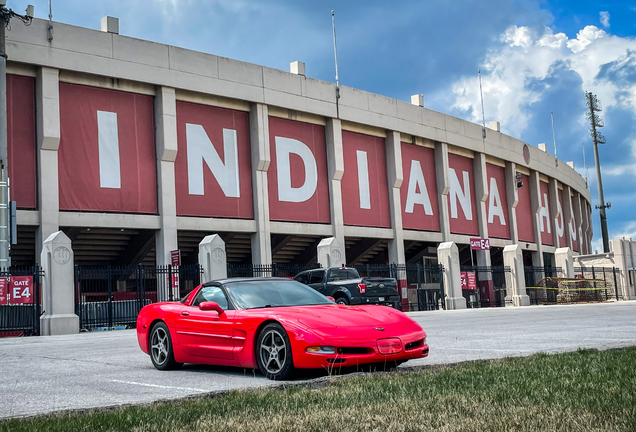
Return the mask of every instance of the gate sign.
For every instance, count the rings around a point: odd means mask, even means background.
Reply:
[[[33,295],[33,276],[11,276],[9,284],[10,304],[34,304]]]
[[[7,278],[2,277],[1,279],[0,277],[0,305],[4,305],[8,304],[8,299],[7,286],[8,288]]]
[[[470,239],[470,244],[471,250],[490,250],[490,243],[489,239],[473,238]]]
[[[181,257],[180,250],[175,250],[171,251],[171,262],[172,266],[178,266],[180,265]]]
[[[462,271],[461,273],[460,271],[461,288],[464,290],[475,290],[477,289],[476,280],[476,273],[474,272],[470,272]]]

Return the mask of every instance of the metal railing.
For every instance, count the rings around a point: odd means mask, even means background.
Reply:
[[[227,263],[227,276],[231,278],[234,277],[277,277],[292,278],[302,271],[320,268],[320,265],[316,263],[310,264],[285,263],[281,264],[276,264],[278,263],[261,265],[253,264],[239,264]]]

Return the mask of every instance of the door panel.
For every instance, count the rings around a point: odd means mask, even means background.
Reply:
[[[198,307],[190,306],[184,306],[177,320],[177,335],[183,350],[189,355],[225,359],[233,359],[233,350],[234,346],[232,336],[233,323],[235,311],[226,311],[221,316],[215,311],[201,311]]]

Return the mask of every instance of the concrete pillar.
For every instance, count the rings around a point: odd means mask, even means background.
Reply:
[[[466,299],[462,296],[459,255],[457,245],[453,242],[442,242],[437,249],[438,257],[438,262],[443,265],[444,269],[443,274],[443,279],[445,295],[446,310],[461,309],[466,309]]]
[[[385,142],[389,200],[390,208],[391,224],[393,232],[393,239],[389,241],[388,249],[389,255],[389,261],[392,263],[401,264],[405,263],[404,240],[403,236],[402,213],[400,190],[403,180],[402,154],[401,151],[401,137],[399,132],[389,131]],[[406,274],[403,278],[406,279]]]
[[[36,118],[38,189],[38,200],[40,223],[36,235],[36,257],[41,255],[43,248],[43,241],[59,230],[59,190],[58,167],[58,151],[60,140],[59,76],[59,70],[45,67],[40,67],[37,72],[36,85]]]
[[[530,306],[530,299],[526,292],[525,279],[525,271],[523,261],[522,247],[516,243],[515,245],[509,245],[504,248],[504,262],[505,266],[510,267],[511,271],[510,277],[506,278],[507,285],[505,302],[516,306]]]
[[[447,243],[450,239],[450,218],[448,200],[447,196],[450,190],[449,174],[448,145],[445,143],[440,143],[435,143],[434,155],[436,170],[436,181],[439,204],[440,229],[442,236],[442,240]]]
[[[518,193],[516,175],[516,164],[510,162],[506,162],[505,171],[506,195],[508,206],[508,215],[510,234],[513,244],[519,243],[516,213],[516,207],[518,204]],[[529,187],[529,185],[524,185],[524,187]]]
[[[544,267],[543,252],[543,247],[541,239],[540,221],[541,199],[541,194],[539,173],[535,171],[530,171],[529,179],[529,183],[531,203],[531,207],[533,219],[533,228],[535,243],[537,247],[537,251],[532,253],[533,266],[538,267]]]
[[[582,224],[581,211],[581,204],[580,193],[572,191],[573,195],[571,199],[573,212],[573,225],[576,237],[573,241],[576,241],[578,246],[578,254],[582,254],[583,236]]]
[[[629,274],[630,268],[634,268],[634,258],[631,254],[632,238],[621,237],[619,240],[611,240],[611,250],[613,251],[618,272],[620,272],[620,276],[618,277],[620,286],[619,295],[623,300],[629,300],[636,299],[633,286],[630,282]]]
[[[344,256],[344,248],[342,243],[335,237],[329,237],[321,240],[317,247],[317,259],[319,264],[323,267],[331,267],[345,265]]]
[[[342,136],[341,121],[337,119],[328,119],[326,125],[326,144],[328,175],[329,180],[330,210],[332,234],[341,246],[341,263],[346,263],[344,229],[342,198],[341,180],[344,173],[344,162]]]
[[[487,201],[489,196],[486,160],[485,154],[481,153],[475,153],[473,160],[473,166],[476,204],[479,232],[480,238],[489,238],[487,212]],[[479,292],[481,299],[488,299],[490,304],[494,306],[495,298],[491,272],[481,272],[477,274],[479,278],[478,284]],[[476,251],[477,265],[480,267],[491,267],[491,260],[490,249],[483,251]]]
[[[556,249],[555,254],[555,266],[562,269],[561,277],[567,278],[571,278],[574,276],[573,263],[574,263],[573,258],[572,250],[568,247]]]
[[[252,176],[253,204],[256,226],[256,233],[252,234],[251,244],[253,264],[272,264],[271,238],[269,219],[269,201],[267,175],[270,163],[270,151],[268,119],[268,110],[266,105],[260,104],[252,104],[249,115]]]
[[[175,170],[174,163],[178,152],[177,137],[176,108],[176,97],[174,88],[162,87],[157,87],[155,101],[155,132],[157,167],[157,180],[158,192],[157,199],[161,228],[155,235],[156,257],[157,265],[163,266],[171,264],[171,257],[170,252],[178,249],[176,205]],[[165,301],[168,297],[168,286],[164,283],[158,293],[158,301]]]
[[[42,289],[42,304],[43,314],[40,318],[41,334],[45,336],[52,335],[74,334],[79,333],[79,318],[74,312],[75,308],[74,287],[74,258],[71,241],[61,230],[50,235],[44,242],[40,257],[44,274]]]
[[[225,244],[221,237],[217,234],[207,236],[199,243],[199,255],[198,259],[199,263],[203,268],[204,274],[203,279],[205,283],[213,280],[223,279],[227,278],[227,259],[225,249]]]

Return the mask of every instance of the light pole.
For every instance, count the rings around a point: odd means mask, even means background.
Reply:
[[[6,94],[6,64],[7,58],[5,46],[5,31],[12,17],[14,17],[21,20],[25,25],[30,25],[33,19],[34,7],[31,5],[27,6],[25,14],[21,15],[6,7],[6,0],[0,0],[0,18],[2,21],[0,24],[0,268],[6,268],[10,267],[11,263],[9,254],[11,241],[9,189],[8,168],[7,137],[7,117]]]
[[[596,113],[602,110],[600,102],[597,97],[591,92],[586,92],[586,104],[590,111],[586,115],[591,127],[589,133],[593,141],[597,180],[599,199],[599,204],[594,207],[599,210],[604,253],[609,252],[609,240],[607,224],[606,209],[611,207],[611,203],[605,203],[604,200],[599,157],[598,150],[598,144],[605,144],[607,139],[596,129],[604,126],[604,122]]]

